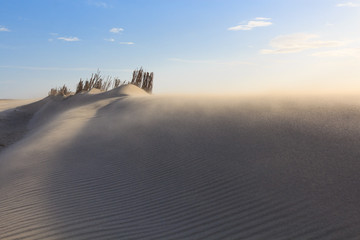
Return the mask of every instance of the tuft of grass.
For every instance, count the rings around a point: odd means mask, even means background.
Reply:
[[[154,73],[144,72],[142,67],[141,68],[133,71],[132,82],[125,82],[127,81],[122,82],[119,78],[115,77],[114,79],[110,76],[103,78],[99,70],[91,75],[90,79],[86,79],[84,82],[81,78],[77,85],[75,95],[83,92],[89,92],[92,88],[98,89],[102,91],[107,91],[112,88],[116,88],[122,85],[131,84],[135,85],[149,93],[152,93]],[[55,96],[59,95],[67,97],[71,94],[71,90],[64,85],[63,87],[59,88],[52,88],[47,95],[51,96]]]
[[[137,70],[134,70],[133,73],[133,77],[131,83],[132,84],[141,88],[147,92],[150,93],[152,93],[153,85],[153,80],[154,76],[153,72],[149,73],[150,72],[143,72],[145,71],[141,68]]]
[[[54,88],[53,88],[49,91],[48,95],[50,96],[54,96],[58,95],[58,89]]]
[[[70,89],[67,88],[66,85],[63,85],[63,87],[59,89],[59,91],[60,95],[65,96],[71,95],[69,94],[71,93]]]
[[[103,81],[101,88],[102,91],[108,91],[111,85],[113,85],[112,83],[112,79],[109,75],[105,81]]]
[[[90,85],[90,83],[87,79],[83,87],[83,91],[90,91],[91,90]]]
[[[49,91],[48,95],[51,96],[59,96],[57,95],[65,96],[65,97],[70,95],[71,93],[70,89],[65,85],[62,86],[64,87],[57,88],[53,88]]]
[[[143,74],[143,70],[142,67],[138,70],[134,70],[133,73],[133,77],[131,83],[132,84],[139,87],[140,89],[141,87],[142,78]]]
[[[84,84],[82,79],[81,78],[77,86],[76,93],[75,94],[81,93],[84,89]]]
[[[93,74],[92,75],[91,80],[90,78],[90,83],[91,89],[93,88],[101,90],[102,84],[102,82],[103,80],[99,70],[97,70],[97,73]]]
[[[120,79],[116,78],[114,79],[113,88],[115,88],[119,87],[121,83]]]

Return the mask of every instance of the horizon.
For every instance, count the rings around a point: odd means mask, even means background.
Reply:
[[[360,33],[356,24],[360,19],[360,0],[321,0],[315,1],[306,0],[284,1],[248,0],[244,1],[228,0],[171,1],[159,0],[117,1],[113,0],[49,1],[42,0],[36,1],[13,0],[3,2],[0,11],[0,99],[40,98],[46,96],[51,88],[66,85],[73,91],[79,80],[88,78],[98,69],[106,76],[119,77],[122,81],[131,80],[132,71],[141,67],[146,71],[154,72],[154,94],[184,93],[189,94],[283,93],[287,94],[298,93],[322,94],[327,93],[360,93],[359,79],[360,75]]]

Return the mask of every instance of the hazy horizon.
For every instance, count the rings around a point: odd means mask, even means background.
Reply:
[[[11,98],[40,98],[46,96],[50,88],[66,84],[73,91],[80,78],[85,79],[98,69],[106,76],[118,77],[122,80],[130,80],[132,70],[142,66],[145,70],[154,72],[154,94],[179,93],[191,94],[238,93],[307,93],[311,94],[356,93],[360,92],[359,78],[360,74],[360,33],[356,24],[360,19],[360,0],[275,1],[255,0],[238,1],[234,0],[201,0],[197,1],[183,0],[167,1],[163,0],[145,1],[86,0],[76,1],[34,1],[14,0],[3,2],[0,11],[0,99]]]

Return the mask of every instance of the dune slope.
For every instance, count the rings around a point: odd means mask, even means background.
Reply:
[[[132,91],[127,88],[116,93],[78,96],[59,101],[50,101],[41,107],[32,119],[26,137],[4,150],[0,155],[0,239],[359,239],[360,235],[360,180],[358,176],[360,169],[360,106],[354,102],[313,101],[267,98],[224,98],[158,97]]]
[[[27,130],[27,126],[29,122],[35,113],[46,101],[45,99],[37,101],[36,99],[30,100],[4,100],[0,99],[0,152],[6,147],[14,143],[18,140],[22,138],[25,134]]]

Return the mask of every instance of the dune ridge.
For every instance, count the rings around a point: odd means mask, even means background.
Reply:
[[[48,98],[45,104],[39,105],[29,121],[28,132],[23,138],[0,153],[0,239],[359,239],[360,207],[359,203],[360,137],[360,104],[352,99],[346,102],[326,99],[307,101],[300,99],[234,97],[230,98],[150,96],[133,86],[127,86],[105,93],[90,95],[79,95],[63,100]]]

